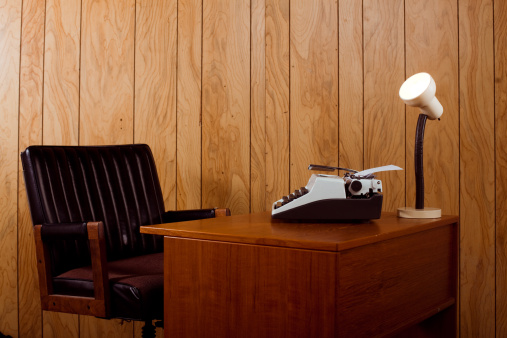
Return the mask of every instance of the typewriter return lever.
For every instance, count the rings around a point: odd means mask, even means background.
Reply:
[[[339,167],[335,167],[329,166],[320,165],[310,164],[308,168],[308,170],[330,171],[339,170],[347,171],[353,173],[357,173],[358,171],[351,169]]]

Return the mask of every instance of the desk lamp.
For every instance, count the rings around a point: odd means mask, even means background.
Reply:
[[[434,79],[427,73],[419,73],[412,76],[404,82],[399,91],[400,98],[409,106],[418,107],[421,111],[418,120],[416,129],[414,159],[415,165],[416,187],[416,204],[415,208],[411,207],[398,208],[398,216],[405,218],[437,218],[441,217],[441,209],[424,207],[424,186],[423,163],[423,146],[425,125],[428,118],[431,120],[439,119],[443,112],[443,107],[435,96],[436,86]]]

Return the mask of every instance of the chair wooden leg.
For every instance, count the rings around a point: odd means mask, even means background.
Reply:
[[[156,329],[151,320],[146,320],[145,323],[144,327],[142,329],[142,337],[145,338],[155,338],[156,336]]]

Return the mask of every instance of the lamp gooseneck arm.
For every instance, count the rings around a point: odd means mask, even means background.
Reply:
[[[424,114],[420,114],[418,120],[416,129],[415,144],[414,159],[415,167],[416,189],[416,209],[424,209],[424,185],[423,162],[423,151],[424,133],[426,121],[428,116]]]

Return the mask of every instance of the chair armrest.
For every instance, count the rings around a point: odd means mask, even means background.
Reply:
[[[78,222],[76,223],[69,223],[47,224],[43,224],[41,227],[41,238],[43,242],[46,242],[58,240],[88,240],[87,222]]]
[[[169,211],[165,212],[162,216],[163,223],[169,223],[185,221],[196,220],[200,219],[213,218],[221,216],[230,216],[230,212],[229,209],[222,209],[214,208],[212,209],[195,209],[191,210]]]
[[[109,318],[110,301],[109,288],[104,229],[102,222],[89,222],[85,223],[51,224],[37,225],[34,228],[34,232],[41,299],[42,309],[44,310],[66,312]],[[93,276],[94,294],[94,298],[70,296],[54,294],[53,289],[53,282],[51,272],[51,263],[48,242],[53,241],[62,240],[65,239],[87,239],[89,242]]]

